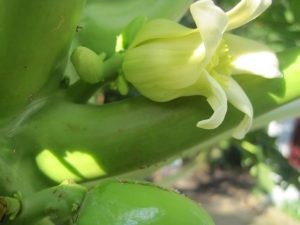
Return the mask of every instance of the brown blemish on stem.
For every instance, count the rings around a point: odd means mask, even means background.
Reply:
[[[78,125],[67,123],[66,126],[66,130],[68,130],[74,132],[78,132],[82,130],[82,128]]]
[[[60,19],[56,27],[55,27],[50,31],[54,32],[59,30],[62,26],[65,20],[63,16],[60,16]]]
[[[76,28],[76,32],[78,32],[83,29],[83,26],[77,25]]]

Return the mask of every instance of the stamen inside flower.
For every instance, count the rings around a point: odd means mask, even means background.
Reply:
[[[220,44],[218,48],[215,53],[206,67],[207,72],[217,80],[223,87],[227,87],[228,85],[229,78],[232,73],[232,65],[231,67],[232,57],[229,48],[226,42],[223,40]]]

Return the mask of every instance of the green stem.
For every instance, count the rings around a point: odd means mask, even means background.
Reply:
[[[26,150],[30,150],[33,146],[29,146],[29,149],[26,149],[26,145],[20,146],[23,148],[19,148],[14,145],[10,145],[4,141],[0,141],[0,195],[13,195],[13,193],[19,192],[25,197],[34,192],[54,184],[48,179],[39,171],[35,165],[34,158],[27,154]]]
[[[123,60],[123,55],[121,54],[116,54],[104,62],[103,75],[103,81],[100,82],[95,84],[89,84],[81,80],[77,81],[76,83],[69,87],[67,91],[67,95],[70,97],[73,102],[78,103],[84,103],[88,101],[88,100],[100,87],[104,85],[108,82],[116,78],[121,67]]]
[[[28,104],[36,98],[40,90],[44,89],[49,80],[55,80],[55,82],[50,82],[52,86],[49,91],[53,92],[53,90],[58,88],[59,82],[63,72],[68,54],[69,45],[72,37],[75,32],[85,0],[45,0],[41,1],[37,0],[1,0],[0,5],[0,41],[1,45],[0,58],[0,117],[10,117],[19,112]]]
[[[0,196],[0,222],[7,219],[10,220],[11,220],[15,219],[18,214],[20,213],[21,209],[21,204],[19,199],[5,196]]]
[[[50,218],[53,221],[60,222],[71,221],[72,217],[78,210],[84,198],[87,191],[84,187],[74,184],[69,183],[65,183],[60,185],[50,188],[43,190],[25,198],[21,200],[21,210],[15,219],[12,220],[11,224],[33,224],[37,222],[46,217]]]
[[[1,195],[8,195],[19,190],[25,196],[52,183],[41,175],[40,171],[36,169],[34,159],[25,152],[34,146],[26,145],[17,146],[11,139],[10,141],[9,133],[13,130],[17,132],[19,125],[36,112],[46,103],[45,98],[41,99],[43,96],[51,94],[58,89],[60,81],[66,62],[70,43],[85,4],[85,0],[30,0],[26,1],[20,0],[0,0],[0,41],[1,45],[0,56],[0,159],[0,191]]]

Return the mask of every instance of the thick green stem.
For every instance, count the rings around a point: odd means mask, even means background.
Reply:
[[[21,146],[23,148],[18,148],[14,145],[11,145],[3,140],[0,140],[0,195],[12,195],[17,192],[21,192],[24,197],[36,191],[54,184],[48,179],[46,179],[36,167],[34,158],[26,153],[26,150],[30,150],[32,148],[31,146],[27,149],[25,145]]]
[[[17,131],[20,124],[37,111],[46,103],[45,98],[40,97],[53,92],[58,89],[60,81],[66,62],[70,43],[85,4],[85,0],[30,0],[26,1],[20,0],[0,0],[0,7],[0,91],[0,195],[9,195],[17,191],[21,191],[24,196],[51,184],[36,168],[34,158],[25,152],[35,147],[26,144],[17,146],[11,138],[10,131]]]
[[[46,217],[49,217],[51,220],[59,222],[71,221],[72,217],[78,210],[84,198],[87,191],[84,187],[78,185],[65,183],[48,189],[43,190],[25,198],[21,200],[21,210],[15,218],[11,222],[11,224],[33,224],[37,222]],[[9,222],[6,224],[10,224]]]
[[[57,88],[64,69],[68,53],[69,44],[77,26],[85,0],[17,0],[0,0],[0,41],[1,45],[0,56],[0,118],[10,116],[22,110],[28,104],[36,98],[40,90],[50,83],[51,88],[47,87],[48,91],[52,91]]]
[[[67,92],[68,95],[74,103],[83,103],[87,102],[90,97],[95,93],[95,91],[108,82],[116,78],[121,67],[121,65],[123,61],[123,55],[119,54],[116,54],[104,62],[103,67],[103,81],[100,82],[95,84],[89,84],[81,80],[78,81],[69,88]]]

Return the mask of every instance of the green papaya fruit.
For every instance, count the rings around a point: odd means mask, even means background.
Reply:
[[[140,183],[128,181],[110,181],[95,187],[88,192],[76,216],[75,217],[79,219],[73,223],[77,225],[132,225],[164,225],[168,224],[177,225],[214,225],[214,223],[208,214],[197,204],[186,197],[174,191],[165,189],[162,188],[149,183]]]

